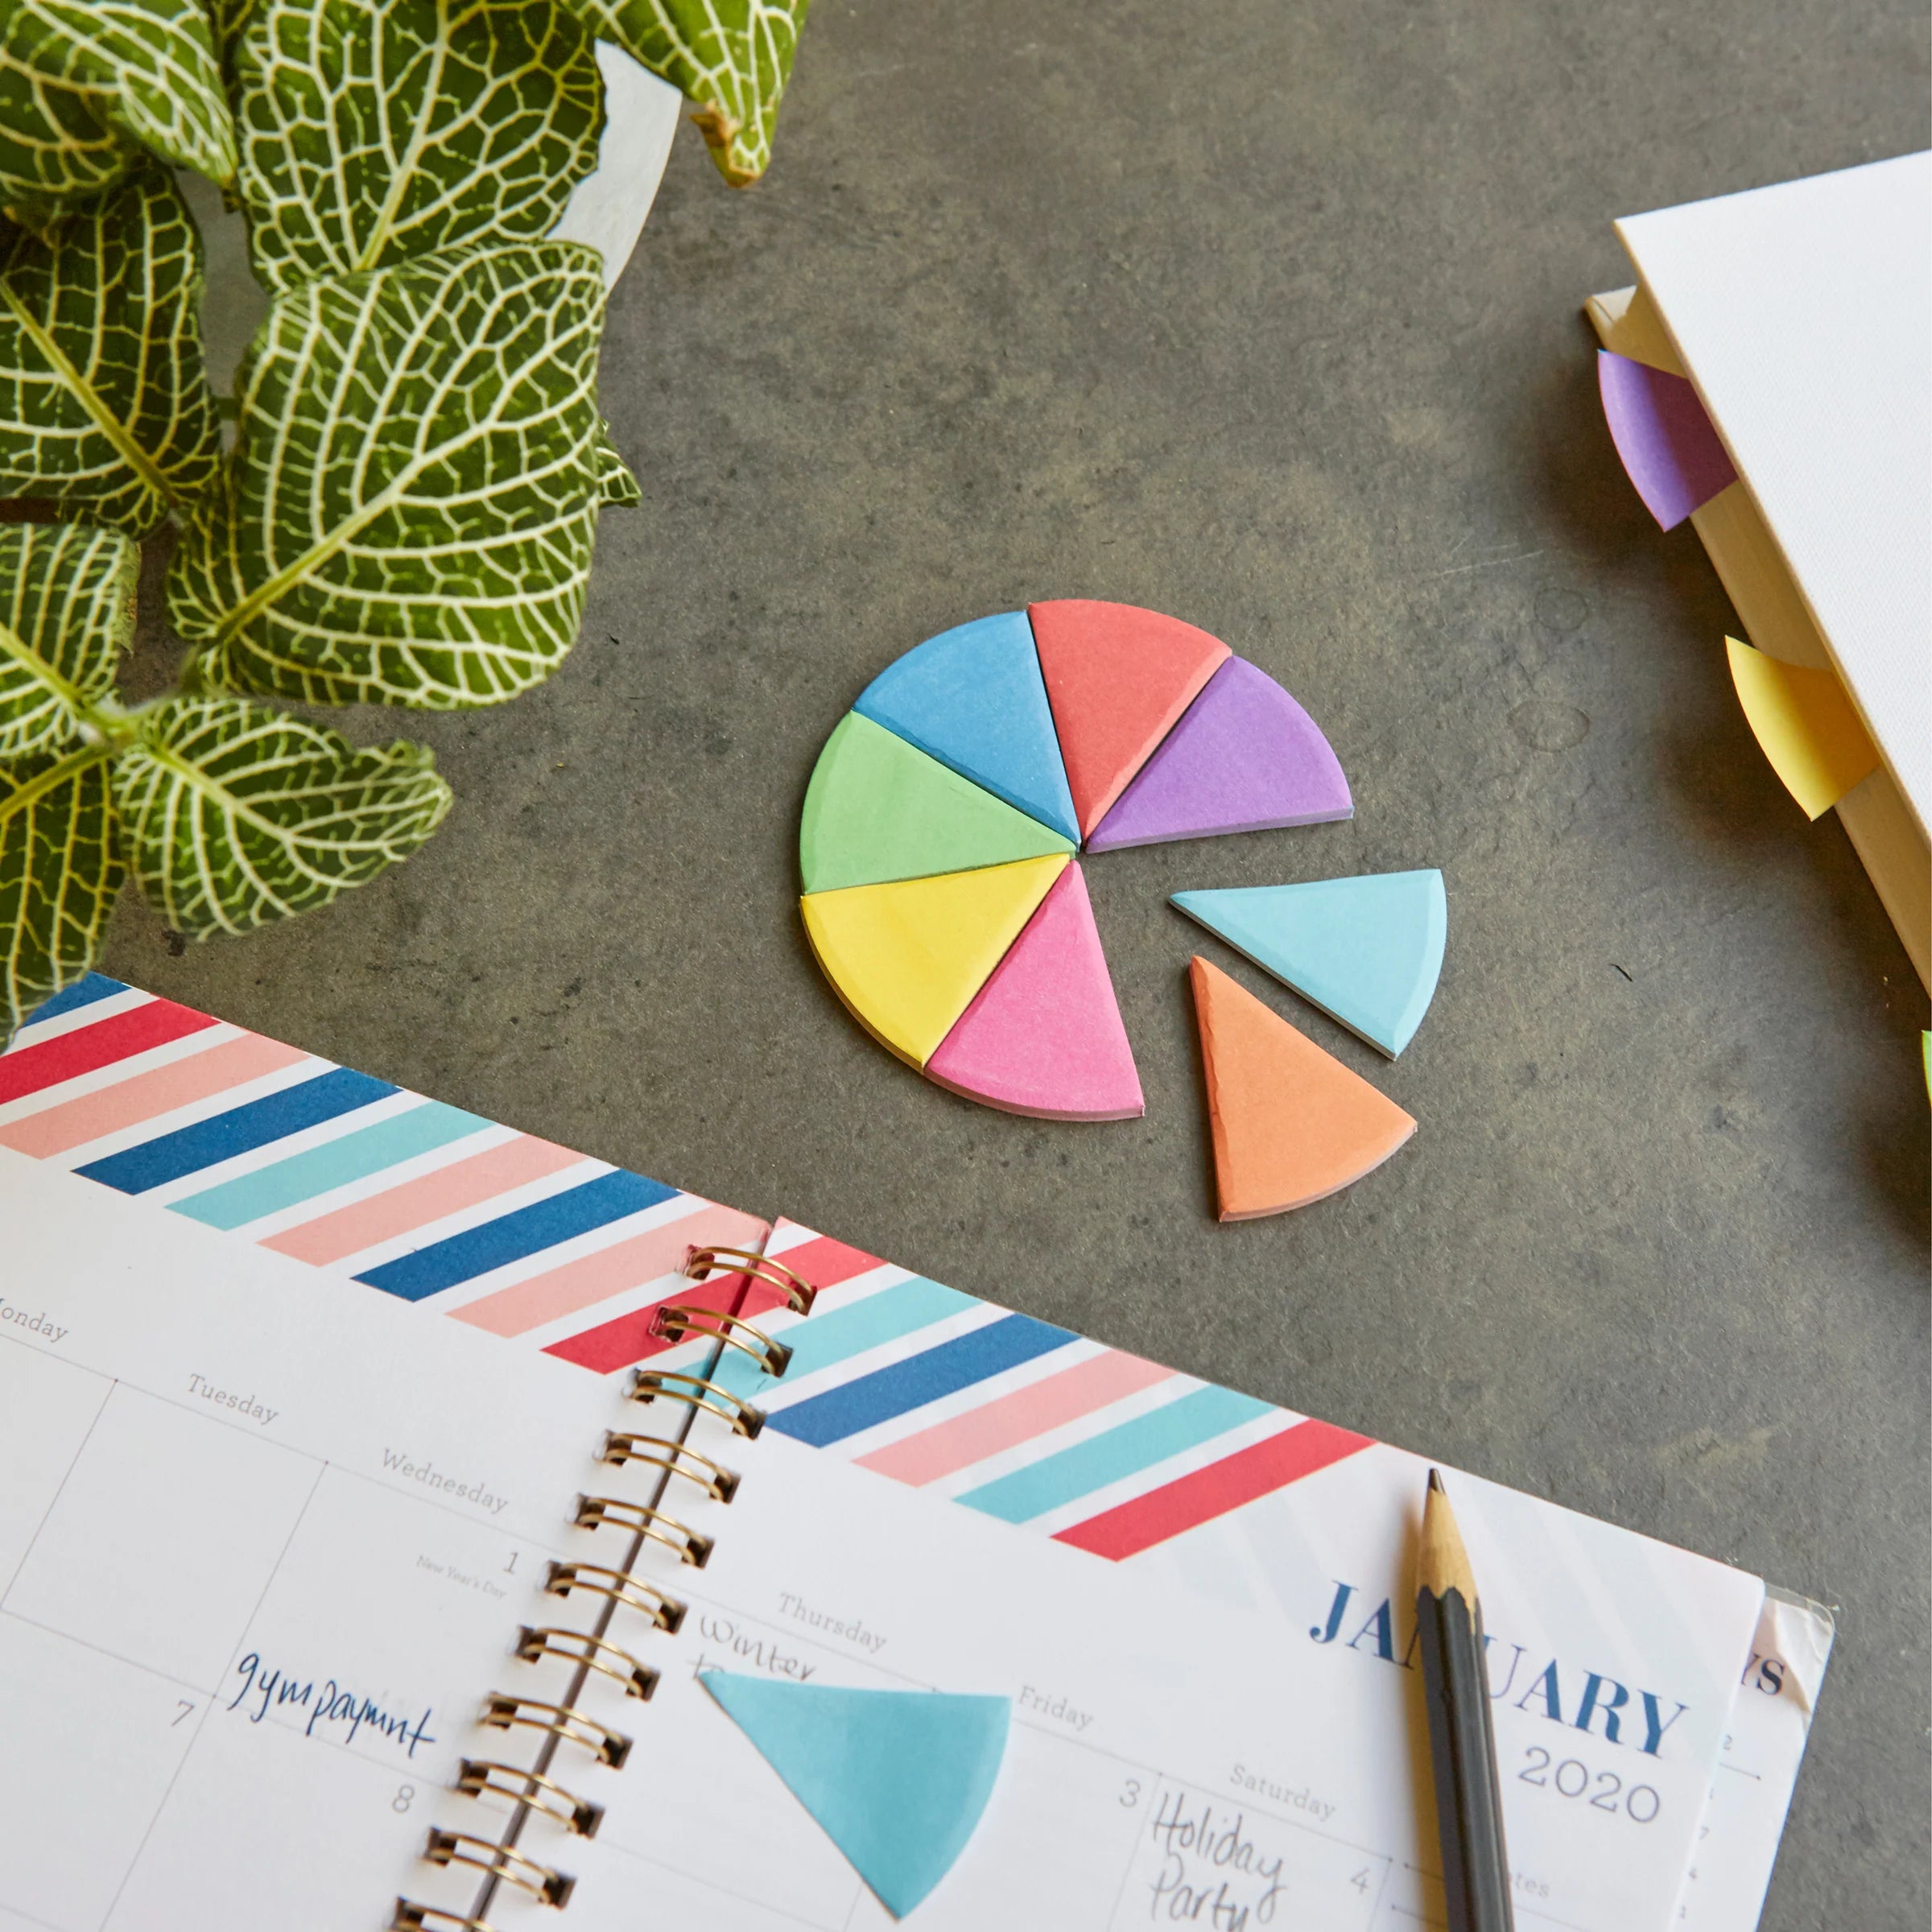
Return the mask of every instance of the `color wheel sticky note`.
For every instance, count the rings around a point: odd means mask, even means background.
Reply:
[[[1810,818],[1814,821],[1877,767],[1878,752],[1838,676],[1831,670],[1798,666],[1777,659],[1728,636],[1725,642],[1735,688],[1748,721],[1773,770]]]
[[[802,883],[807,893],[919,877],[1072,851],[1072,841],[1017,810],[867,717],[855,712],[841,719],[815,765],[801,816],[799,844]]]
[[[1243,658],[1229,658],[1219,669],[1092,832],[1088,842],[1091,851],[1338,820],[1352,815],[1352,797],[1342,768],[1326,737],[1297,700],[1273,679]]]
[[[1398,1056],[1412,1038],[1435,992],[1446,947],[1446,895],[1440,871],[1427,869],[1260,887],[1190,891],[1172,894],[1171,903],[1391,1058]]]
[[[703,1671],[699,1681],[822,1828],[889,1912],[902,1918],[931,1893],[968,1843],[993,1791],[1009,1729],[1010,1702],[1005,1697],[844,1688],[712,1670]]]
[[[1021,811],[1077,843],[1080,832],[1030,626],[1024,611],[991,615],[939,634],[906,652],[877,676],[856,701],[854,708]]]
[[[1414,1119],[1205,960],[1196,956],[1190,968],[1203,1061],[1221,1221],[1252,1219],[1306,1206],[1346,1187],[1389,1158],[1416,1130]]]
[[[1042,1119],[1095,1121],[1137,1117],[1145,1104],[1082,877],[1060,878],[1083,827],[1092,850],[1347,817],[1352,807],[1347,779],[1321,731],[1286,689],[1205,631],[1155,611],[1100,601],[1058,599],[983,618],[927,638],[880,673],[826,741],[809,783],[799,828],[803,919],[817,960],[848,1009],[889,1049],[962,1097]]]
[[[1062,853],[970,871],[805,894],[800,905],[810,942],[828,978],[854,1014],[884,1045],[922,1069],[1016,939],[1069,860]]]
[[[1027,926],[923,1069],[931,1079],[965,1096],[1036,1117],[1097,1121],[1139,1117],[1145,1101],[1078,863],[1074,861],[1059,875]]]

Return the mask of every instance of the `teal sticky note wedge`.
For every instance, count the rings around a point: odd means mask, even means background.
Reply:
[[[869,685],[853,708],[1077,844],[1080,834],[1029,619],[1022,610],[989,616],[941,633],[904,654]]]
[[[1400,1055],[1416,1032],[1436,989],[1446,943],[1446,897],[1442,874],[1434,869],[1262,887],[1175,893],[1170,903],[1393,1059]]]
[[[1008,1736],[1011,1701],[1005,1697],[844,1688],[714,1670],[704,1671],[699,1680],[831,1839],[870,1889],[895,1918],[904,1918],[933,1890],[968,1844],[992,1794]]]

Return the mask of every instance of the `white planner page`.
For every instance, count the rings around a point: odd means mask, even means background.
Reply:
[[[461,1906],[475,1894],[476,1873],[436,1872],[419,1857],[431,1816],[456,1803],[447,1790],[464,1755],[514,1757],[525,1746],[475,1724],[482,1695],[495,1686],[555,1698],[568,1679],[564,1666],[521,1664],[509,1654],[521,1620],[535,1621],[531,1582],[550,1556],[589,1554],[589,1537],[568,1526],[568,1505],[597,1439],[598,1389],[578,1375],[533,1373],[530,1362],[378,1294],[347,1296],[304,1268],[189,1233],[187,1223],[0,1152],[0,1928],[7,1932],[336,1931],[385,1925],[398,1893]]]
[[[1723,1740],[1717,1770],[1680,1899],[1677,1923],[1682,1932],[1752,1932],[1759,1921],[1835,1634],[1833,1614],[1824,1607],[1782,1591],[1769,1590]]]
[[[525,1840],[541,1857],[579,1874],[572,1922],[601,1932],[631,1926],[640,1896],[663,1901],[667,1923],[736,1932],[886,1928],[891,1922],[696,1680],[709,1667],[852,1686],[993,1693],[1013,1699],[1011,1742],[988,1813],[960,1864],[914,1917],[934,1929],[1286,1926],[1311,1932],[1389,1932],[1441,1921],[1418,1670],[1368,1665],[1343,1641],[1216,1607],[919,1493],[771,1433],[743,1446],[701,1418],[690,1439],[741,1468],[745,1484],[729,1508],[699,1500],[679,1513],[717,1542],[709,1564],[675,1583],[691,1606],[680,1662],[652,1705],[652,1728],[678,1775],[638,1802],[619,1795],[622,1773],[590,1772],[583,1789],[610,1808],[595,1845],[578,1847],[546,1825]],[[1585,1659],[1566,1649],[1561,1632],[1495,1711],[1519,1925],[1620,1932],[1669,1925],[1756,1613],[1756,1587],[1743,1578],[1716,1621],[1733,1656],[1702,1684],[1646,1679],[1640,1623]],[[1528,1687],[1554,1667],[1581,1691],[1595,1666],[1600,1711],[1616,1703],[1619,1724],[1555,1722]],[[1485,1513],[1505,1492],[1460,1478],[1460,1514],[1478,1574],[1497,1561]],[[520,1932],[542,1922],[503,1895],[492,1919]],[[602,1689],[584,1707],[617,1722],[621,1698]]]
[[[540,1736],[476,1724],[486,1691],[561,1700],[566,1667],[511,1655],[520,1624],[587,1624],[584,1601],[541,1592],[546,1559],[612,1562],[621,1534],[566,1527],[578,1492],[647,1496],[642,1476],[594,1459],[606,1427],[671,1431],[681,1414],[626,1402],[622,1387],[374,1294],[351,1295],[281,1257],[0,1153],[0,1451],[9,1472],[0,1525],[0,1927],[142,1932],[381,1926],[398,1895],[470,1911],[475,1878],[419,1859],[429,1825],[494,1839],[507,1812],[447,1790],[464,1756],[530,1765]],[[1390,1932],[1436,1917],[1426,1742],[1399,1604],[1392,1662],[1316,1623],[1303,1633],[963,1510],[767,1432],[752,1443],[700,1415],[689,1444],[742,1475],[729,1506],[679,1484],[665,1504],[716,1546],[703,1569],[654,1548],[637,1572],[687,1606],[675,1636],[621,1610],[609,1634],[663,1677],[648,1704],[596,1678],[572,1707],[636,1742],[620,1767],[566,1745],[548,1767],[560,1785],[605,1810],[594,1839],[532,1817],[518,1839],[526,1857],[576,1880],[563,1918],[505,1885],[487,1909],[500,1928],[882,1928],[885,1913],[697,1680],[711,1666],[842,1684],[997,1693],[1013,1699],[1012,1736],[989,1808],[966,1853],[914,1917],[932,1929],[1294,1925],[1301,1932]],[[1563,1603],[1500,1601],[1491,1628],[1535,1633],[1496,1719],[1520,1924],[1616,1932],[1669,1924],[1757,1617],[1759,1585],[1705,1563],[1707,1666],[1677,1651],[1660,1677],[1644,1624],[1651,1564],[1700,1562],[1650,1545],[1616,1601],[1593,1606],[1580,1651]],[[1463,1478],[1455,1498],[1478,1574],[1514,1575],[1492,1533],[1513,1506],[1505,1491]]]

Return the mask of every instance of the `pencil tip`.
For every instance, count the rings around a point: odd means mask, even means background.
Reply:
[[[1477,1600],[1474,1579],[1458,1525],[1439,1471],[1432,1468],[1429,1474],[1418,1562],[1418,1587],[1441,1597],[1452,1589],[1459,1591],[1466,1604],[1473,1611]]]

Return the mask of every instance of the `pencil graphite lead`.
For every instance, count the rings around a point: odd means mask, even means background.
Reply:
[[[1476,1587],[1468,1555],[1439,1472],[1432,1468],[1429,1476],[1418,1566],[1418,1587],[1441,1598],[1452,1590],[1460,1591],[1465,1604],[1473,1612],[1477,1603]]]

